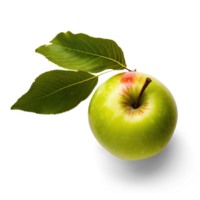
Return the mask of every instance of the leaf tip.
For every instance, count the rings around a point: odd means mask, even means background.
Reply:
[[[38,46],[37,46],[33,49],[33,53],[36,54],[37,54],[37,50]]]
[[[8,107],[8,111],[14,111],[16,109],[13,109],[13,103]]]

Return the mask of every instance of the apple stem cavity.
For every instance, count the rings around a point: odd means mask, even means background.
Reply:
[[[144,91],[152,80],[151,79],[147,77],[145,82],[142,88],[142,90],[141,90],[136,102],[133,107],[134,107],[134,109],[138,108],[138,105],[142,95]]]

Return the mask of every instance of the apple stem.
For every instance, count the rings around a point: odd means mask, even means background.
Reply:
[[[132,70],[131,70],[126,67],[123,67],[130,72],[134,71],[135,73],[136,71],[136,69]]]
[[[152,80],[151,79],[147,77],[145,82],[142,88],[142,90],[141,90],[136,102],[134,105],[135,110],[137,107],[138,109],[138,105],[142,95],[144,91],[148,85]]]

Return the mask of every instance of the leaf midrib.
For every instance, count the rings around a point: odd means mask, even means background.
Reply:
[[[37,101],[41,99],[46,98],[46,97],[54,94],[69,87],[79,84],[83,83],[84,82],[88,81],[94,78],[97,78],[99,76],[95,76],[90,78],[89,78],[79,82],[69,85],[66,86],[55,91],[51,93],[46,95],[39,98],[37,98],[24,104],[20,104],[23,105],[25,105],[31,103],[35,101]]]
[[[125,66],[116,60],[113,59],[109,57],[107,57],[100,55],[92,53],[79,50],[70,48],[65,46],[52,43],[53,44],[59,46],[63,46],[61,47],[66,48],[70,50],[77,51],[77,52],[86,54],[95,56],[104,58],[105,59],[110,60],[118,64],[124,68],[127,66]],[[48,46],[47,44],[46,46]]]

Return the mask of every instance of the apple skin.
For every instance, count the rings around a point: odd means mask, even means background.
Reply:
[[[138,160],[147,158],[155,155],[162,151],[169,141],[172,136],[176,126],[178,116],[176,103],[171,93],[162,83],[152,76],[143,73],[135,72],[129,72],[125,73],[122,73],[115,75],[99,86],[92,98],[90,103],[88,112],[89,118],[89,122],[92,132],[99,143],[112,154],[122,159],[129,160]],[[133,106],[137,99],[147,77],[151,78],[152,82],[147,87],[141,97],[138,108],[134,109]]]

